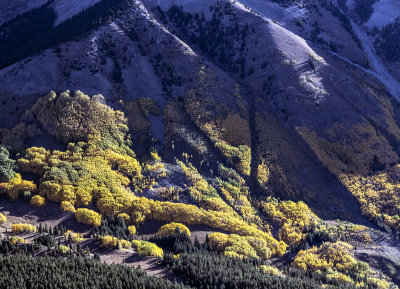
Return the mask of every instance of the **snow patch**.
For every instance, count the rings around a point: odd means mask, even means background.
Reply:
[[[316,79],[310,76],[302,75],[299,78],[299,85],[303,87],[306,91],[314,96],[314,101],[317,103],[321,103],[325,98],[327,94],[326,90],[325,90],[320,82]]]
[[[380,58],[376,54],[373,44],[364,31],[359,27],[352,21],[351,22],[352,28],[355,33],[360,41],[363,49],[367,56],[371,67],[377,78],[385,85],[387,89],[397,101],[400,101],[400,84],[390,73],[385,66]]]
[[[346,6],[351,10],[354,8],[355,4],[353,0],[346,0]]]
[[[90,59],[93,64],[97,62],[96,61],[98,57],[98,40],[99,36],[101,33],[100,29],[99,31],[94,32],[92,37],[90,39],[90,44],[91,48],[88,52],[89,59]]]
[[[371,29],[375,27],[381,29],[387,25],[393,22],[400,17],[400,0],[381,0],[373,4],[374,11],[368,22],[364,25]]]
[[[99,2],[101,1],[99,0],[56,0],[54,3],[54,9],[56,13],[57,17],[54,25],[56,26],[72,17],[77,14],[81,11],[86,9],[90,7]]]
[[[116,32],[121,35],[125,35],[125,33],[121,28],[116,22],[112,22],[110,25],[111,28]]]
[[[297,18],[305,18],[307,13],[307,9],[299,7],[298,5],[293,5],[287,8],[280,6],[279,4],[266,1],[254,0],[240,0],[241,3],[262,16],[278,22],[280,25],[284,26],[288,24]]]
[[[143,5],[142,1],[134,0],[135,8],[136,8],[134,13],[139,17],[141,17],[145,19],[151,23],[157,29],[157,33],[154,34],[156,43],[158,44],[165,39],[165,35],[166,35],[177,42],[181,48],[184,54],[193,56],[197,56],[195,52],[191,48],[191,47],[173,34],[165,27],[160,23],[155,20],[149,13],[144,5]],[[163,3],[162,10],[167,10],[174,5],[181,3],[191,3],[195,1],[189,0],[168,0],[164,1],[156,0],[148,0],[144,2],[160,4]],[[207,0],[215,2],[217,0]],[[199,11],[199,8],[197,8],[196,11]],[[198,5],[195,7],[199,7]]]
[[[58,75],[57,68],[57,59],[56,54],[46,50],[41,56],[30,58],[32,60],[26,62],[22,61],[19,62],[0,70],[0,86],[2,91],[11,91],[21,96],[28,96],[33,94],[33,92],[37,94],[45,94],[52,90],[57,82],[56,80]]]

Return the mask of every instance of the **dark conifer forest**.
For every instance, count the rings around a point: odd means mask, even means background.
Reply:
[[[71,18],[54,27],[55,13],[49,5],[54,1],[50,1],[42,6],[29,11],[3,24],[0,28],[0,69],[8,66],[20,60],[38,53],[49,48],[55,48],[60,43],[74,40],[78,37],[95,28],[110,22],[124,11],[132,2],[125,0],[103,0],[87,9],[82,11]]]
[[[0,289],[342,289],[400,289],[400,0],[0,0]]]

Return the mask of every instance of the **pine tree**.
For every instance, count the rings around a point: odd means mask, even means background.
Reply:
[[[4,146],[0,146],[0,182],[6,182],[13,178],[15,175],[15,173],[14,169],[16,169],[15,161],[11,159],[8,151]]]

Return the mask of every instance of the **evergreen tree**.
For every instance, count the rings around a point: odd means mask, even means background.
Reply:
[[[0,182],[6,182],[11,179],[15,176],[15,172],[14,169],[16,168],[15,161],[11,159],[8,151],[4,146],[0,146]]]

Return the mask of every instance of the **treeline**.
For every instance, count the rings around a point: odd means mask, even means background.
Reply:
[[[245,288],[295,289],[300,288],[305,289],[322,288],[322,284],[331,284],[324,288],[356,288],[353,286],[342,284],[336,281],[330,281],[324,274],[300,271],[294,268],[287,268],[283,269],[284,277],[279,275],[267,274],[261,269],[264,261],[258,258],[234,258],[222,256],[211,250],[207,237],[205,243],[200,244],[196,239],[194,243],[184,234],[177,233],[174,235],[162,238],[154,238],[150,240],[172,253],[165,253],[161,263],[168,267],[175,274],[184,278],[186,284],[192,287],[201,289],[222,288],[228,289]],[[175,254],[179,254],[177,258]]]
[[[14,53],[19,47],[23,47],[24,45],[29,46],[33,44],[32,42],[46,32],[52,29],[56,16],[54,11],[50,6],[51,1],[37,8],[30,10],[3,24],[0,28],[0,45],[1,65],[10,57],[9,53]]]
[[[107,289],[111,288],[116,289],[136,288],[157,289],[167,289],[174,288],[179,289],[190,288],[181,284],[175,283],[159,278],[149,276],[141,270],[122,265],[110,265],[104,264],[92,259],[80,258],[74,258],[66,259],[51,257],[33,257],[26,255],[14,255],[0,256],[0,288],[11,288],[15,289],[36,288],[56,289],[61,288],[70,289],[68,288]]]
[[[379,49],[383,54],[387,60],[392,61],[400,61],[400,41],[399,43],[400,35],[400,20],[399,20],[386,26],[382,29],[380,40],[378,44]]]
[[[344,29],[349,32],[353,39],[358,45],[361,48],[361,44],[358,38],[354,32],[349,18],[340,8],[331,2],[324,0],[320,4],[333,14],[332,15],[339,19]]]
[[[298,0],[272,0],[272,2],[275,2],[281,5],[282,6],[287,7],[295,3],[301,2]]]
[[[165,251],[175,254],[187,253],[191,253],[198,252],[207,253],[212,251],[209,241],[208,234],[206,237],[206,241],[201,245],[196,236],[194,242],[192,242],[188,235],[183,232],[177,230],[174,234],[162,237],[156,235],[150,238],[148,241],[154,243],[160,247]]]
[[[331,278],[325,273],[299,270],[291,266],[283,266],[280,271],[273,267],[265,265],[269,262],[261,258],[234,258],[218,254],[212,247],[211,237],[206,236],[205,242],[200,244],[196,237],[193,242],[186,234],[176,231],[175,234],[164,237],[153,237],[149,241],[153,242],[162,247],[165,253],[161,263],[166,266],[176,275],[184,278],[186,284],[195,288],[295,288],[322,288],[324,284],[326,288],[355,288],[352,284],[344,282],[338,279]],[[377,288],[379,287],[367,280],[365,276],[356,276],[354,280],[362,288]]]
[[[332,15],[338,18],[342,24],[343,27],[352,35],[354,35],[352,27],[349,19],[347,15],[343,13],[339,7],[332,3],[324,0],[324,1],[321,2],[321,5],[326,8],[326,9],[332,13]]]
[[[97,227],[93,230],[93,234],[95,235],[102,236],[112,236],[121,239],[132,241],[133,239],[123,218],[117,217],[110,215],[111,216],[106,216],[102,219],[101,224],[101,226]]]
[[[212,16],[210,20],[206,19],[204,13],[197,13],[193,14],[183,11],[181,7],[175,6],[171,7],[166,13],[158,7],[159,19],[165,23],[171,23],[179,30],[180,34],[185,40],[194,45],[198,46],[201,51],[209,57],[217,61],[227,69],[234,73],[239,73],[243,79],[246,75],[246,73],[251,74],[252,72],[245,71],[246,67],[246,39],[250,31],[248,24],[240,26],[237,20],[233,18],[234,14],[231,3],[220,3],[209,9],[212,9]],[[231,25],[224,25],[224,17],[229,17],[233,20]]]
[[[378,0],[357,0],[354,9],[355,11],[360,18],[362,22],[364,22],[368,21],[372,14],[373,14],[374,10],[372,6]]]
[[[41,223],[38,229],[38,234],[34,237],[32,242],[28,242],[23,238],[17,235],[11,236],[7,235],[4,237],[0,236],[0,254],[10,255],[21,254],[36,256],[40,255],[53,256],[85,256],[90,253],[88,249],[81,246],[80,241],[72,237],[76,234],[66,230],[64,226],[47,227],[47,225],[43,226]],[[68,249],[63,251],[62,248]]]
[[[6,182],[15,177],[16,162],[11,157],[10,159],[10,154],[7,148],[3,146],[0,146],[0,182]]]
[[[348,285],[333,281],[329,281],[323,274],[313,273],[305,273],[299,270],[292,268],[285,272],[287,275],[283,277],[278,275],[266,274],[262,269],[257,266],[257,260],[249,259],[243,259],[220,256],[212,253],[208,254],[202,253],[183,253],[177,258],[170,254],[164,255],[163,262],[171,269],[173,273],[179,276],[184,276],[188,285],[197,288],[223,288],[227,289],[244,288],[294,289],[331,288],[357,288],[354,286]],[[333,284],[322,287],[322,285],[329,282]]]
[[[79,36],[97,27],[108,23],[124,12],[131,3],[129,0],[102,0],[102,1],[81,12],[57,26],[53,27],[55,16],[54,12],[49,5],[49,2],[40,7],[29,11],[3,24],[0,28],[0,68],[6,67],[18,61],[64,42],[74,40]]]

